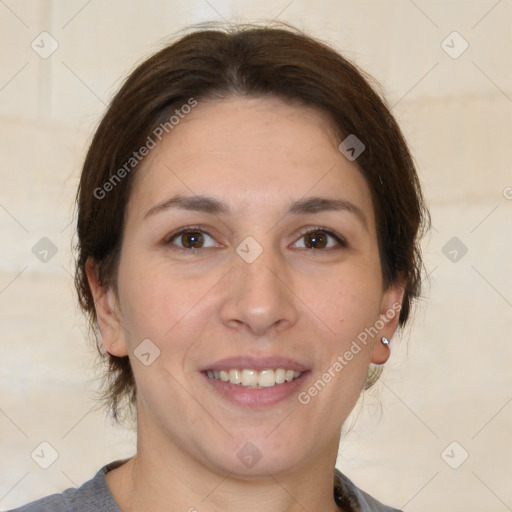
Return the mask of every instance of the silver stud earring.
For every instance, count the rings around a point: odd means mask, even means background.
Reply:
[[[382,337],[381,340],[382,344],[386,345],[384,346],[389,346],[390,342],[386,337]]]

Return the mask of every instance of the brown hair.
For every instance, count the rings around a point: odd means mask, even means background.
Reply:
[[[419,296],[422,265],[418,239],[429,220],[414,165],[402,133],[385,103],[370,85],[370,79],[331,47],[290,27],[242,25],[214,27],[210,25],[186,34],[145,61],[133,71],[112,101],[97,129],[85,159],[77,195],[78,217],[77,225],[78,237],[75,282],[81,307],[88,316],[98,341],[99,337],[95,307],[85,270],[86,260],[92,257],[101,286],[116,288],[116,273],[123,233],[124,216],[137,163],[133,158],[136,152],[145,145],[158,126],[191,100],[214,98],[224,99],[236,95],[251,97],[275,97],[312,106],[328,114],[341,141],[352,133],[366,146],[356,163],[368,182],[374,204],[384,286],[405,282],[405,292],[400,313],[400,325],[404,325],[409,315],[412,301]],[[122,403],[134,404],[136,387],[128,357],[118,357],[102,353],[107,365],[103,398],[107,401],[114,419],[119,419]],[[370,387],[379,375],[378,368],[369,374],[366,387]]]

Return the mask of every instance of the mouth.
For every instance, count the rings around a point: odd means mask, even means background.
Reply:
[[[301,376],[302,372],[295,370],[287,370],[283,368],[271,369],[265,369],[261,371],[246,368],[241,370],[240,369],[208,370],[205,372],[210,379],[218,380],[251,389],[260,389],[269,388],[289,382],[293,381]]]
[[[295,397],[311,372],[310,368],[296,361],[287,358],[267,357],[260,358],[246,357],[224,359],[210,364],[200,370],[208,387],[217,397],[236,405],[255,409],[275,405],[284,400]]]

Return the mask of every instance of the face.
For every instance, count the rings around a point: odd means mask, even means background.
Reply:
[[[401,302],[401,287],[383,288],[374,214],[370,191],[362,173],[340,153],[328,119],[315,110],[270,99],[232,99],[201,102],[148,156],[136,176],[126,214],[124,235],[118,271],[117,294],[95,288],[96,305],[105,348],[116,356],[129,354],[137,385],[139,444],[149,437],[160,440],[159,451],[168,448],[211,470],[236,473],[245,477],[290,471],[336,455],[341,426],[357,400],[364,385],[370,361],[383,364],[390,354],[379,338],[392,336],[397,324],[396,304]]]

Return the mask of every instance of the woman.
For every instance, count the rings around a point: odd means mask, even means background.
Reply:
[[[18,511],[174,511],[253,510],[392,511],[358,488],[334,467],[342,426],[363,390],[374,383],[390,354],[390,341],[399,326],[405,324],[420,287],[419,235],[428,218],[414,166],[403,136],[387,107],[356,68],[331,48],[292,29],[240,26],[224,29],[203,27],[181,38],[138,66],[117,94],[98,128],[85,160],[78,195],[78,251],[76,283],[81,306],[89,316],[107,367],[105,395],[116,420],[133,406],[137,417],[137,453],[133,458],[108,464],[83,486],[23,507]]]

